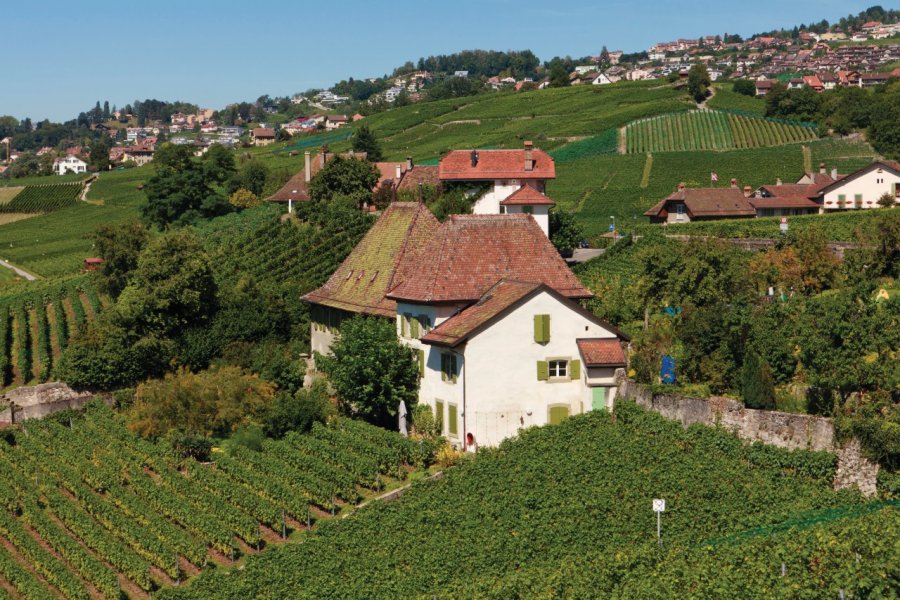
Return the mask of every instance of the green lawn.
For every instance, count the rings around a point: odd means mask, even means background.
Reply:
[[[714,109],[735,110],[753,113],[762,116],[765,112],[765,103],[762,98],[752,97],[733,92],[733,84],[729,83],[718,83],[713,86],[715,90],[715,95],[707,103],[708,107]]]
[[[70,183],[83,180],[90,176],[90,174],[70,174],[64,175],[34,176],[18,178],[0,178],[0,187],[9,187]]]

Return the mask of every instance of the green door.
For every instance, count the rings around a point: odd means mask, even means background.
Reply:
[[[603,387],[591,387],[592,395],[592,410],[598,410],[605,409],[607,405],[606,404],[606,398],[607,388]]]
[[[560,423],[569,416],[569,406],[551,406],[549,409],[549,423],[551,425]]]

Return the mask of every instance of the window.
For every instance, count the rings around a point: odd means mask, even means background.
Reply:
[[[537,379],[540,381],[573,381],[580,380],[580,361],[560,358],[537,362]]]
[[[843,203],[846,201],[846,195],[842,194],[839,194],[838,197],[838,203],[842,204]]]
[[[855,194],[854,197],[854,201],[857,202],[861,203],[862,201],[862,194]]]
[[[426,335],[432,328],[430,317],[427,315],[421,314],[416,317],[418,323],[420,335]]]
[[[441,373],[442,381],[453,383],[457,383],[457,355],[450,353],[441,353]]]
[[[526,214],[533,214],[533,206],[528,205],[524,205],[522,209],[523,213]]]
[[[544,344],[550,341],[550,314],[539,314],[534,316],[534,341],[537,343]]]
[[[553,378],[562,377],[566,377],[568,373],[568,360],[550,360],[549,363],[549,377]]]

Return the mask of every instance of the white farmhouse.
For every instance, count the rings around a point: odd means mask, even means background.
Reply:
[[[878,200],[886,193],[894,198],[895,204],[900,201],[900,163],[893,161],[877,161],[830,184],[820,190],[820,203],[826,211],[846,209],[861,209],[878,208]]]
[[[63,158],[56,159],[53,164],[53,171],[59,175],[64,175],[70,172],[73,173],[85,173],[87,170],[87,163],[75,156],[70,155]]]
[[[546,180],[555,179],[555,163],[549,155],[540,149],[534,149],[532,141],[525,141],[523,150],[453,150],[439,161],[439,179],[442,184],[458,183],[489,184],[488,190],[477,199],[473,207],[473,214],[488,215],[520,213],[531,214],[545,234],[549,236],[549,209],[556,203],[544,195]],[[513,194],[526,187],[531,187],[512,199]]]
[[[394,319],[399,338],[417,353],[420,370],[419,402],[432,408],[440,422],[443,434],[459,447],[493,446],[523,428],[557,422],[570,415],[608,407],[614,398],[614,372],[626,365],[622,342],[628,338],[584,309],[579,302],[592,296],[569,269],[530,214],[484,215],[452,215],[441,225],[422,203],[393,203],[324,286],[303,297],[311,306],[312,350],[327,353],[342,320],[357,313]]]

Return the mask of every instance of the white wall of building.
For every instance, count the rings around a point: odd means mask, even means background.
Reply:
[[[824,195],[824,210],[838,210],[842,208],[853,209],[861,208],[863,209],[878,208],[877,200],[885,193],[890,193],[894,195],[895,201],[900,200],[897,195],[900,184],[900,177],[889,170],[878,167],[836,187]]]
[[[588,374],[582,363],[580,377],[576,380],[566,378],[544,381],[537,380],[537,362],[550,359],[581,360],[576,343],[576,338],[615,338],[614,334],[606,330],[578,311],[543,291],[495,321],[488,327],[470,339],[461,350],[463,357],[457,359],[461,371],[455,384],[442,381],[440,355],[449,349],[433,346],[428,353],[427,369],[420,391],[419,401],[434,408],[437,400],[443,400],[446,423],[449,403],[458,403],[460,416],[459,441],[463,441],[466,433],[472,433],[478,446],[495,446],[504,439],[517,434],[520,428],[548,424],[550,406],[567,406],[570,415],[579,414],[590,408],[587,398]],[[534,341],[534,318],[536,314],[550,314],[550,341],[542,345]],[[599,384],[607,382],[607,378],[594,377],[593,382]],[[611,373],[607,383],[612,384]]]
[[[527,207],[531,209],[530,213],[548,238],[549,238],[549,205],[536,205]],[[507,214],[519,214],[527,211],[525,206],[521,205],[513,205],[504,207]]]

